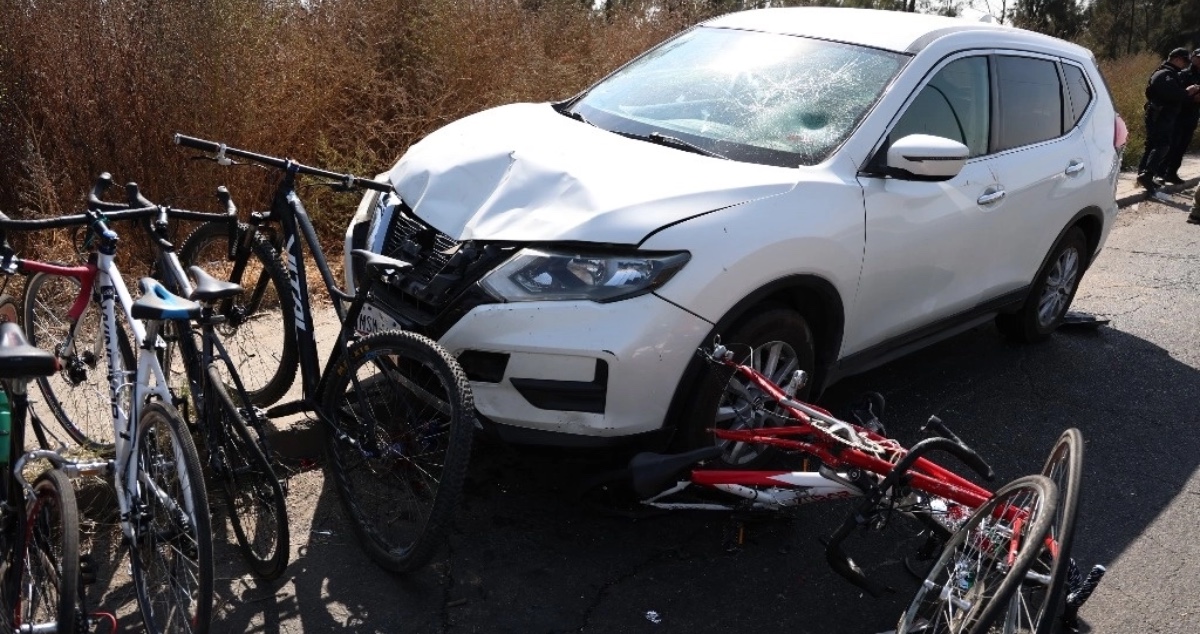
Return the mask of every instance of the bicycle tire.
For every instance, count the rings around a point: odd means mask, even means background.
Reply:
[[[71,481],[63,472],[50,468],[33,482],[34,499],[25,516],[17,550],[21,554],[19,592],[16,598],[16,627],[21,631],[54,624],[57,634],[75,634],[79,620],[80,574],[79,552],[80,546],[79,513]]]
[[[208,501],[198,455],[193,441],[176,411],[166,404],[156,402],[145,405],[138,421],[136,453],[129,468],[138,469],[136,490],[130,492],[131,508],[140,510],[131,519],[134,533],[129,548],[133,584],[146,630],[151,634],[202,633],[209,631],[214,592],[212,538]],[[153,485],[154,492],[145,491]]]
[[[254,404],[263,407],[273,404],[285,395],[294,381],[299,363],[295,336],[293,298],[288,276],[279,253],[271,243],[257,235],[252,239],[250,254],[240,279],[232,280],[233,262],[228,260],[228,226],[223,221],[205,223],[192,232],[184,241],[179,251],[179,256],[184,265],[197,265],[215,277],[241,284],[246,291],[231,301],[217,302],[218,311],[227,318],[218,328],[223,340]],[[243,223],[239,223],[238,238],[254,229]],[[268,350],[264,347],[268,341],[280,341],[281,348]]]
[[[417,569],[430,559],[445,538],[444,528],[456,511],[468,464],[474,430],[474,407],[468,380],[455,359],[436,342],[411,332],[384,330],[367,335],[348,346],[329,369],[321,401],[326,406],[327,463],[345,510],[364,550],[383,568],[397,573]]]
[[[215,432],[216,438],[209,436],[210,451],[219,452],[214,465],[218,466],[216,475],[221,482],[221,490],[228,509],[235,536],[245,558],[256,576],[268,580],[279,578],[287,567],[290,551],[290,541],[285,494],[279,480],[258,439],[254,437],[242,412],[230,396],[217,365],[213,363],[207,367],[208,384],[213,394],[204,402],[215,403],[214,415],[209,418],[210,433]]]
[[[99,306],[93,302],[88,304],[80,318],[73,350],[67,352],[62,350],[62,343],[68,332],[67,312],[78,293],[79,285],[75,278],[35,272],[26,282],[23,304],[25,333],[32,345],[56,352],[63,369],[49,377],[38,377],[37,382],[45,404],[59,424],[73,441],[90,450],[104,454],[112,453],[114,446],[114,428],[108,376],[109,358],[103,341],[102,324]],[[116,368],[118,373],[126,373],[136,367],[128,334],[124,328],[117,328],[116,337],[122,367]],[[130,394],[126,391],[122,396],[122,406],[128,411]]]
[[[1041,552],[1057,507],[1058,494],[1056,485],[1043,475],[1032,475],[1017,479],[1002,487],[983,505],[974,511],[965,524],[951,537],[897,625],[896,634],[920,633],[925,634],[984,634],[1010,605],[1010,599]],[[1014,511],[1021,511],[1025,520],[1021,522],[1019,534],[1010,517]],[[1014,557],[1009,556],[1013,538],[1020,540]],[[1012,559],[1002,566],[998,559]]]
[[[1080,430],[1072,428],[1063,432],[1053,447],[1041,472],[1058,486],[1059,501],[1049,534],[1056,547],[1056,552],[1045,549],[1035,561],[1031,571],[1040,579],[1049,579],[1045,582],[1035,580],[1023,584],[1014,598],[1008,621],[1010,629],[1005,631],[1047,634],[1056,631],[1065,603],[1065,591],[1081,494],[1083,459],[1083,439]]]

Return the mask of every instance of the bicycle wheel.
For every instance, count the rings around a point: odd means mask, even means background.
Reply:
[[[1050,527],[1049,542],[1034,562],[1024,581],[1012,598],[1004,622],[1004,632],[1046,634],[1055,630],[1065,604],[1065,589],[1081,488],[1083,449],[1082,433],[1073,428],[1065,431],[1055,444],[1041,473],[1056,484],[1059,494],[1059,502]]]
[[[286,568],[290,551],[286,498],[278,477],[246,422],[244,411],[231,398],[217,364],[208,365],[208,384],[212,392],[205,402],[214,404],[213,414],[210,418],[210,450],[217,452],[215,466],[236,538],[254,574],[265,579],[277,579]]]
[[[98,305],[90,303],[80,317],[75,340],[68,350],[64,343],[70,329],[68,311],[79,292],[79,281],[74,278],[42,273],[36,273],[27,280],[23,301],[25,331],[31,344],[47,350],[54,350],[63,367],[56,375],[36,379],[44,400],[54,417],[73,440],[88,449],[106,454],[113,449],[114,429],[109,381],[109,356],[104,343],[102,321]],[[128,335],[124,328],[117,328],[116,336],[121,366],[113,369],[120,374],[126,374],[136,366]],[[121,407],[128,411],[130,393],[127,389],[121,393]]]
[[[383,568],[394,571],[414,570],[429,560],[444,537],[443,527],[450,521],[457,506],[468,463],[474,428],[474,409],[469,384],[459,365],[440,345],[416,333],[388,330],[373,333],[349,345],[328,372],[322,400],[326,407],[328,465],[344,507],[363,548]]]
[[[15,614],[17,631],[53,631],[59,634],[74,634],[79,618],[77,607],[80,586],[79,549],[79,516],[73,487],[69,478],[59,470],[51,469],[39,476],[33,484],[35,497],[25,519],[18,552],[22,553],[19,587]]]
[[[200,226],[185,240],[180,249],[179,257],[185,265],[197,265],[213,276],[240,284],[245,290],[240,296],[218,303],[218,310],[227,320],[218,326],[218,330],[254,404],[265,407],[278,401],[292,385],[298,368],[298,354],[295,342],[293,300],[288,277],[279,254],[269,242],[257,236],[253,239],[248,260],[238,279],[233,279],[234,263],[228,260],[228,228],[224,222],[210,222]],[[247,225],[239,223],[239,236],[252,229]],[[271,347],[267,342],[279,342]]]
[[[949,540],[897,626],[897,634],[915,633],[980,634],[994,631],[988,628],[1010,607],[1010,599],[1041,552],[1057,508],[1058,494],[1056,485],[1045,476],[1035,475],[1017,479],[998,490],[990,500],[974,512],[965,524]]]
[[[193,441],[175,410],[161,403],[146,404],[140,417],[135,457],[131,468],[136,469],[136,490],[130,492],[132,508],[140,510],[132,519],[134,537],[130,544],[130,558],[133,584],[146,629],[151,634],[190,632],[201,633],[208,631],[213,600],[213,574],[212,541],[208,502],[199,461]]]

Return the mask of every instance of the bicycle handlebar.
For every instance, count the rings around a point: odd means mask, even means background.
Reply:
[[[118,212],[141,209],[165,210],[168,217],[178,219],[204,222],[209,221],[227,221],[232,217],[236,217],[236,208],[227,189],[223,186],[218,187],[217,192],[218,201],[225,210],[223,213],[201,212],[158,205],[142,196],[136,183],[126,183],[127,203],[114,203],[101,200],[101,196],[114,184],[111,175],[105,171],[98,178],[88,196],[88,208],[95,211],[108,212]],[[105,213],[108,220],[117,220],[127,218],[147,218],[154,214],[127,216],[117,213]]]
[[[347,188],[359,187],[389,194],[393,189],[390,183],[381,183],[374,180],[307,166],[294,161],[234,148],[221,143],[205,140],[176,133],[173,140],[176,144],[185,147],[215,154],[215,159],[222,164],[230,164],[226,161],[230,156],[244,159],[262,165],[279,169],[293,168],[299,173],[338,181]]]

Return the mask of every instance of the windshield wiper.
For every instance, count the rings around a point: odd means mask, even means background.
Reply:
[[[569,110],[558,110],[560,113],[567,117],[586,124],[595,127],[595,125],[586,119],[582,114],[577,111]]]
[[[618,133],[629,138],[648,141],[668,147],[688,151],[706,156],[728,160],[728,157],[716,152],[696,145],[680,138],[668,135],[655,131],[646,135],[642,135],[631,133],[620,132]]]

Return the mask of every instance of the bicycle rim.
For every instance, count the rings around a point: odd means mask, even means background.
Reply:
[[[990,500],[974,512],[965,524],[949,540],[897,626],[898,634],[919,632],[923,634],[980,634],[1004,630],[989,629],[1004,612],[1013,608],[1010,599],[1041,551],[1057,506],[1058,494],[1055,484],[1043,476],[1028,476],[1013,481],[996,492]]]
[[[218,444],[218,476],[236,538],[247,561],[255,574],[263,579],[275,579],[285,571],[289,555],[289,532],[284,493],[278,477],[246,422],[241,409],[233,401],[222,380],[222,375],[215,363],[208,367],[208,380],[215,397],[206,400],[217,408],[210,422],[210,445]]]
[[[114,444],[114,430],[108,374],[109,356],[103,341],[102,319],[97,304],[90,303],[80,318],[72,350],[63,350],[62,346],[70,328],[67,312],[79,291],[79,282],[75,278],[39,273],[30,277],[26,286],[24,300],[24,322],[27,336],[31,344],[57,353],[63,368],[53,376],[37,378],[37,382],[45,403],[54,417],[73,440],[86,448],[103,453],[111,452]],[[117,372],[124,373],[133,368],[133,356],[127,333],[119,327],[116,334],[122,367],[116,368]],[[123,391],[121,406],[127,409],[129,394]]]
[[[131,507],[142,511],[132,518],[134,537],[130,544],[131,569],[138,602],[147,631],[152,634],[208,632],[213,598],[212,542],[208,503],[195,446],[176,413],[161,403],[150,403],[139,418],[138,442],[132,468],[137,469],[137,489],[131,493]]]
[[[35,631],[40,627],[54,626],[57,634],[74,634],[78,620],[76,602],[79,596],[79,522],[78,511],[71,482],[64,474],[56,470],[50,470],[40,475],[33,485],[35,497],[26,517],[21,543],[21,569],[17,610],[17,626]]]
[[[328,464],[346,511],[365,551],[381,566],[392,571],[409,571],[426,563],[445,537],[444,526],[450,521],[457,506],[469,458],[474,425],[473,402],[466,377],[454,359],[436,343],[415,333],[381,330],[352,344],[331,369],[322,402],[327,404]]]

